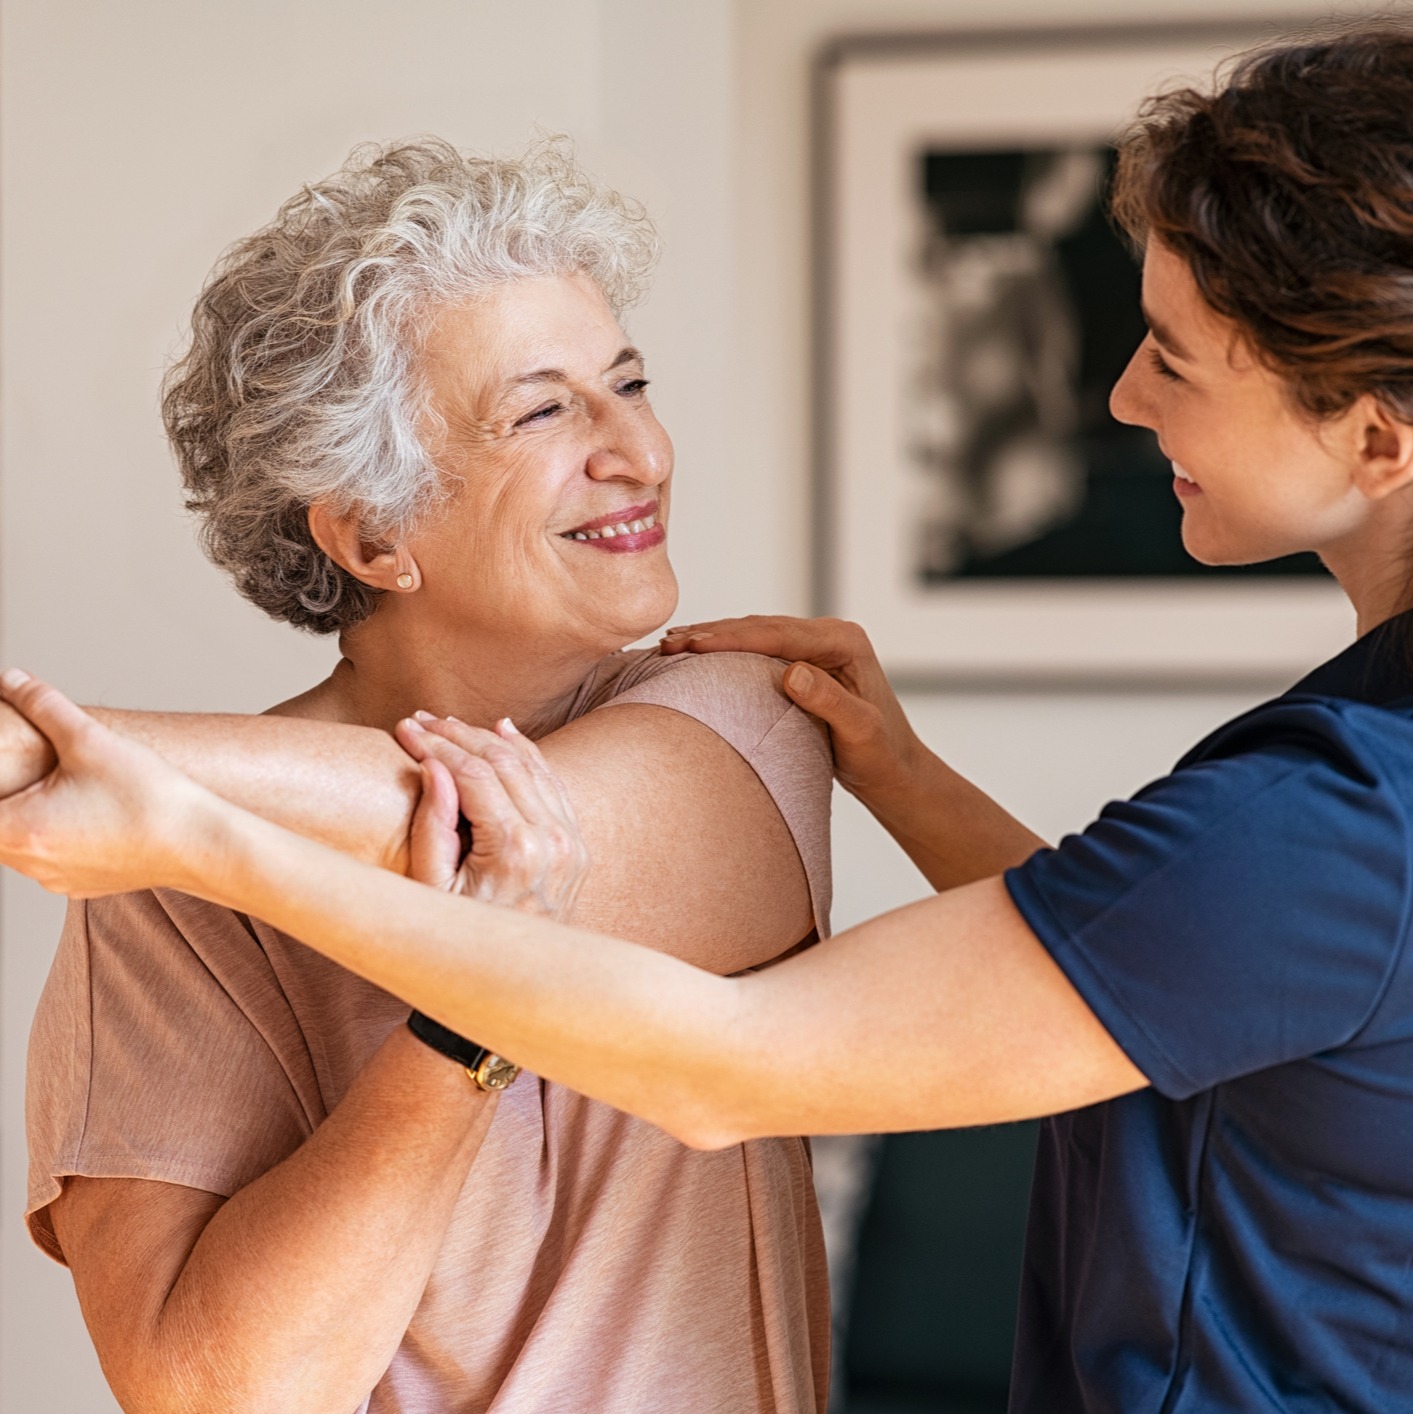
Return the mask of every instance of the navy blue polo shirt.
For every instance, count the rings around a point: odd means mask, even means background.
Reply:
[[[1005,876],[1011,896],[1043,944],[1152,1087],[1044,1122],[1032,1196],[1011,1407],[1026,1414],[1215,1414],[1225,1411],[1413,1411],[1413,951],[1408,942],[1413,861],[1413,669],[1403,645],[1413,614],[1374,631],[1284,695],[1228,723],[1187,755],[1171,774]]]

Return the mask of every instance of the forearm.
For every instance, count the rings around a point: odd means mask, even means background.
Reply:
[[[300,834],[396,872],[406,872],[408,827],[419,791],[419,771],[388,733],[372,729],[282,716],[144,712],[91,707],[90,714],[121,735],[146,745],[222,798]],[[52,770],[56,758],[47,740],[11,707],[0,702],[0,799],[33,783]]]
[[[856,792],[863,803],[903,849],[939,893],[997,875],[1018,864],[1048,843],[926,748],[902,779],[888,789]]]
[[[437,891],[358,863],[309,841],[298,839],[247,814],[218,807],[192,830],[192,844],[170,886],[255,915],[467,1036],[549,1079],[646,1118],[692,1143],[717,1132],[707,1124],[717,1098],[734,1092],[736,1082],[722,1070],[740,980],[716,977],[653,949]]]
[[[164,1393],[152,1407],[202,1411],[300,1410],[302,1414],[344,1414],[358,1406],[388,1366],[420,1300],[458,1196],[493,1113],[492,1099],[475,1090],[465,1072],[398,1027],[374,1056],[332,1114],[296,1153],[231,1198],[206,1225],[163,1306],[151,1338]]]
[[[711,1148],[763,1135],[935,1128],[1024,1119],[1095,1102],[1144,1083],[1031,932],[997,879],[982,880],[864,924],[792,960],[743,978],[718,978],[643,947],[438,893],[284,835],[263,822],[225,810],[193,859],[198,874],[179,885],[221,903],[260,914],[350,969],[543,1076],[649,1120],[690,1144]],[[864,1073],[841,1071],[849,1057],[866,1058]]]

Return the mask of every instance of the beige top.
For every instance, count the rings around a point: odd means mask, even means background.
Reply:
[[[719,1152],[694,1152],[646,1123],[528,1074],[504,1095],[457,1206],[425,1293],[392,1364],[363,1407],[372,1414],[588,1414],[820,1414],[825,1404],[828,1362],[828,1285],[807,1147],[802,1139],[757,1140]],[[294,1151],[330,1112],[387,1033],[407,1018],[406,1004],[258,921],[180,894],[161,890],[73,903],[32,1031],[28,1071],[29,1229],[42,1249],[64,1261],[46,1212],[67,1175],[149,1178],[230,1196]],[[828,822],[831,764],[823,734],[778,691],[779,664],[741,654],[663,659],[650,652],[607,658],[580,692],[568,716],[625,701],[669,706],[713,728],[753,766],[788,824],[808,873],[818,930],[826,935],[830,888]]]

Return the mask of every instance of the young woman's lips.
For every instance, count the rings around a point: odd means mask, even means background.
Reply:
[[[562,538],[585,548],[616,554],[633,553],[652,548],[663,543],[666,537],[665,527],[661,523],[658,505],[640,506],[594,520],[563,534]]]
[[[1181,500],[1201,495],[1201,489],[1185,470],[1173,461],[1174,477],[1174,491]]]

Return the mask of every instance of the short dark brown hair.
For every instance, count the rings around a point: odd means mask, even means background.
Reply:
[[[1364,394],[1373,394],[1398,418],[1413,423],[1413,22],[1381,18],[1251,52],[1234,61],[1213,93],[1181,88],[1150,99],[1121,143],[1112,204],[1116,218],[1138,245],[1155,237],[1187,263],[1206,302],[1235,323],[1259,359],[1285,380],[1296,405],[1318,419],[1336,415]]]

